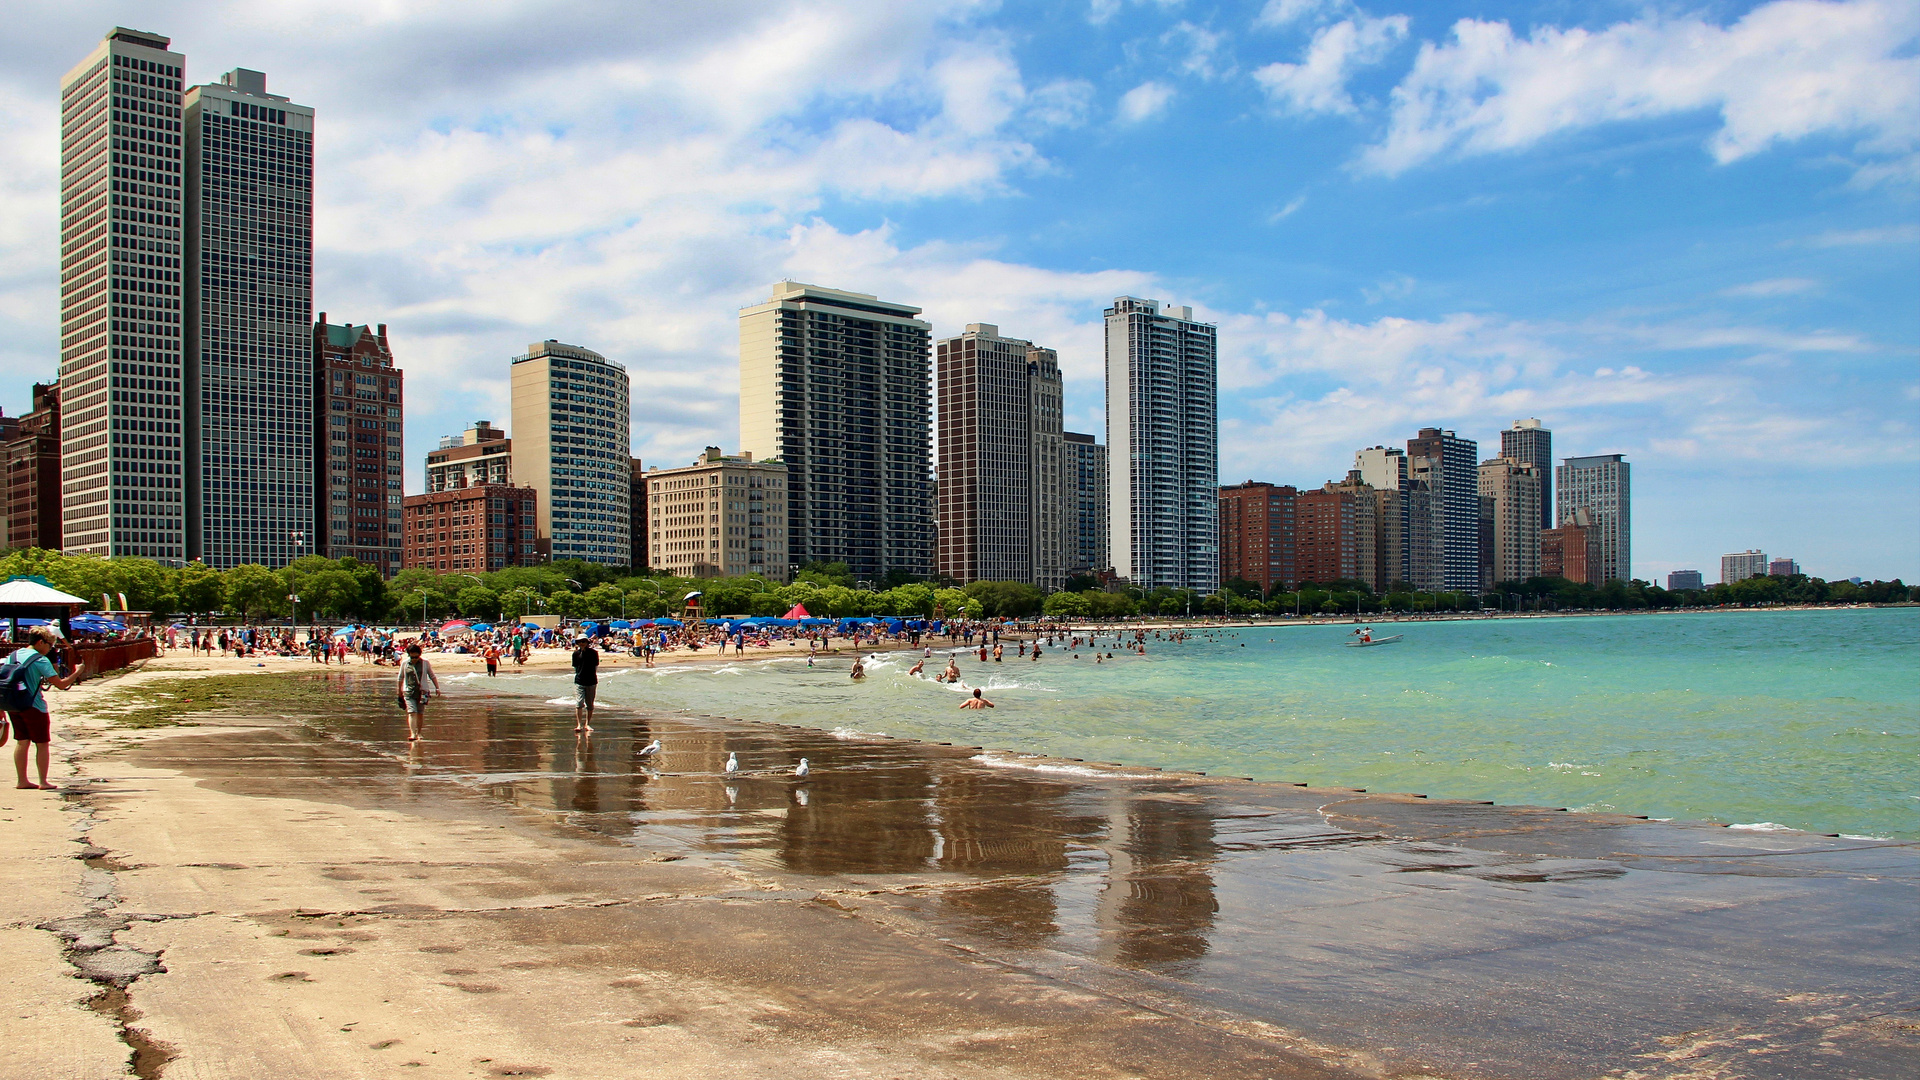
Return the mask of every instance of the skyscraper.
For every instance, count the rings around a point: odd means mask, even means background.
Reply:
[[[751,454],[725,455],[718,447],[708,447],[689,467],[653,468],[645,474],[648,525],[652,533],[645,564],[684,577],[758,575],[774,581],[788,581],[787,467],[779,462],[756,462]]]
[[[62,548],[61,530],[60,387],[56,384],[35,384],[32,388],[32,410],[22,417],[4,445],[7,481],[6,544],[10,549],[39,548],[56,551]]]
[[[1067,521],[1069,534],[1066,561],[1069,573],[1110,570],[1108,464],[1107,449],[1090,434],[1063,432],[1063,486],[1068,494]]]
[[[385,325],[330,324],[322,312],[313,329],[313,411],[315,518],[314,552],[336,559],[351,557],[390,576],[402,568],[403,548],[402,526],[404,413],[403,372],[394,367]]]
[[[1721,558],[1721,584],[1727,584],[1767,574],[1770,561],[1766,553],[1758,549],[1749,549],[1743,552],[1723,554]]]
[[[252,562],[277,567],[316,551],[312,289],[312,190],[313,110],[267,91],[264,73],[236,68],[215,84],[193,87],[185,97],[186,157],[187,362],[185,366],[187,554],[218,569]]]
[[[1296,516],[1299,493],[1296,488],[1249,480],[1244,483],[1220,487],[1218,509],[1220,523],[1221,583],[1239,579],[1259,585],[1263,592],[1271,592],[1275,586],[1291,586],[1298,582]]]
[[[165,37],[117,27],[61,80],[60,256],[61,260],[62,534],[67,551],[107,556],[138,555],[178,564],[186,554],[182,363],[187,275],[184,271],[184,58]]]
[[[1480,525],[1477,443],[1457,437],[1453,431],[1425,427],[1407,446],[1412,476],[1426,479],[1434,504],[1439,554],[1439,588],[1458,591],[1477,591],[1481,588]]]
[[[1375,492],[1376,569],[1385,590],[1403,581],[1421,589],[1438,589],[1439,556],[1432,501],[1424,479],[1416,482],[1406,453],[1399,448],[1376,446],[1356,452],[1353,473]]]
[[[925,578],[933,574],[933,485],[930,473],[929,324],[916,318],[920,308],[881,300],[871,295],[785,281],[776,284],[768,301],[741,309],[741,449],[763,460],[777,459],[788,466],[788,559],[799,566],[813,561],[846,563],[855,577],[879,586],[894,572]]]
[[[1531,462],[1502,457],[1481,463],[1478,474],[1480,496],[1493,498],[1493,536],[1492,582],[1522,581],[1539,575],[1540,530],[1538,525],[1541,484],[1538,472]]]
[[[1551,449],[1552,434],[1536,417],[1514,421],[1511,428],[1501,432],[1501,458],[1526,462],[1532,465],[1541,485],[1538,529],[1548,529],[1554,527],[1555,504],[1553,500],[1553,486],[1551,476],[1553,469]]]
[[[1591,514],[1590,545],[1594,554],[1589,571],[1591,583],[1597,585],[1613,580],[1630,580],[1631,489],[1629,464],[1618,454],[1566,458],[1557,472],[1557,519],[1563,525],[1570,523],[1575,512],[1584,509]]]
[[[1344,482],[1330,482],[1319,488],[1301,492],[1298,499],[1297,566],[1300,581],[1328,584],[1338,581],[1358,581],[1374,589],[1380,588],[1375,522],[1377,507],[1371,486],[1362,483],[1356,470]]]
[[[1110,470],[1112,546],[1115,573],[1145,588],[1170,587],[1212,592],[1219,586],[1218,513],[1217,329],[1213,325],[1195,322],[1190,307],[1163,307],[1158,301],[1120,296],[1105,313],[1106,405]]]
[[[529,345],[527,354],[512,359],[510,384],[515,484],[536,491],[537,549],[555,561],[578,560],[616,566],[626,565],[631,556],[630,524],[631,475],[629,377],[624,368],[593,351],[550,339]]]
[[[1067,537],[1066,500],[1062,470],[1062,383],[1056,352],[1027,341],[1001,337],[997,325],[974,323],[960,336],[939,341],[935,348],[938,461],[936,484],[938,532],[937,571],[962,582],[985,580],[1021,581],[1052,591],[1065,583]]]

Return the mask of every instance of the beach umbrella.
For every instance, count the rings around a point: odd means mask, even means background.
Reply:
[[[806,609],[802,603],[797,603],[782,617],[787,620],[804,620],[810,618],[810,614]]]
[[[629,630],[633,628],[633,624],[627,620],[621,619],[611,621],[609,625],[612,629],[619,630]]]
[[[662,626],[679,627],[685,625],[679,620],[668,617],[666,618],[660,618],[654,621],[656,625]]]
[[[476,632],[487,632],[494,629],[493,624],[487,623],[475,623],[471,625],[470,629]]]
[[[337,629],[332,636],[337,637],[349,637],[358,631],[359,627],[355,625],[350,624]]]

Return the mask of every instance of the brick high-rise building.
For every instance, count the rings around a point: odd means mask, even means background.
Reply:
[[[1220,545],[1221,557],[1220,576],[1222,583],[1237,579],[1258,584],[1265,594],[1277,587],[1291,587],[1298,581],[1296,521],[1298,489],[1249,480],[1244,483],[1219,488]]]
[[[438,448],[428,453],[425,460],[426,491],[430,492],[483,484],[510,485],[513,481],[511,458],[511,441],[505,432],[493,427],[489,420],[478,420],[461,434],[441,437]]]
[[[1584,510],[1589,514],[1592,529],[1593,561],[1590,571],[1593,584],[1631,579],[1631,495],[1630,466],[1620,454],[1566,458],[1557,472],[1557,519],[1562,526],[1570,521],[1576,511]]]
[[[1062,463],[1063,485],[1067,499],[1068,543],[1066,561],[1069,573],[1095,573],[1112,568],[1109,534],[1109,494],[1107,449],[1090,434],[1062,432]]]
[[[1479,489],[1482,497],[1493,499],[1493,534],[1490,582],[1523,581],[1539,574],[1539,504],[1542,487],[1538,470],[1531,462],[1503,457],[1483,462],[1479,468]]]
[[[317,553],[333,559],[351,558],[391,576],[403,566],[402,516],[404,421],[403,372],[394,366],[385,326],[331,324],[323,311],[312,329],[312,402],[314,454],[313,488],[316,510],[314,536],[301,553]]]
[[[1595,544],[1588,513],[1583,509],[1575,512],[1572,519],[1553,529],[1542,531],[1540,535],[1541,555],[1540,575],[1546,577],[1559,577],[1575,583],[1597,584],[1592,575]]]
[[[536,566],[542,561],[536,549],[537,516],[536,511],[537,493],[531,488],[488,484],[408,496],[403,503],[404,567],[446,571],[484,572],[517,566]]]
[[[1371,586],[1377,575],[1373,541],[1375,503],[1356,477],[1346,482],[1330,482],[1319,489],[1301,492],[1297,501],[1297,565],[1300,582],[1326,584],[1336,581],[1361,581]]]
[[[186,525],[183,360],[187,301],[193,281],[187,267],[183,56],[159,35],[117,27],[60,81],[60,361],[63,542],[67,551],[108,556],[143,556],[178,565],[187,554]]]
[[[32,388],[32,410],[14,423],[4,445],[7,472],[6,545],[9,549],[34,548],[57,550],[62,548],[60,396],[59,384],[34,384]]]
[[[785,281],[776,283],[769,299],[740,311],[741,386],[740,421],[743,452],[787,465],[789,559],[796,564],[843,561],[856,578],[879,585],[896,572],[928,579],[934,572],[934,495],[930,460],[929,324],[916,318],[921,309],[864,294]]]
[[[1479,501],[1477,443],[1457,437],[1453,431],[1425,427],[1407,446],[1412,477],[1425,480],[1433,501],[1439,556],[1438,587],[1447,590],[1477,592],[1482,584],[1481,549],[1481,509]]]
[[[1056,352],[1024,340],[1001,337],[997,325],[974,323],[961,336],[940,340],[935,347],[937,442],[937,572],[964,583],[976,580],[1025,582],[1050,591],[1063,586],[1067,570],[1068,498],[1063,475],[1063,390]]]
[[[1219,585],[1217,327],[1193,320],[1191,308],[1120,296],[1105,313],[1107,428],[1113,561],[1116,574],[1144,588],[1171,587],[1210,593]]]
[[[1501,432],[1501,458],[1526,462],[1532,465],[1541,487],[1538,529],[1546,529],[1554,527],[1555,507],[1552,484],[1552,434],[1539,419],[1530,418],[1513,421],[1512,427]]]
[[[1767,573],[1771,576],[1788,577],[1801,575],[1801,568],[1796,560],[1785,557],[1779,557],[1769,560]]]

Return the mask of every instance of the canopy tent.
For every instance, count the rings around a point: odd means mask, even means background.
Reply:
[[[20,575],[0,584],[0,619],[10,622],[10,638],[19,640],[18,628],[25,619],[42,620],[37,625],[43,625],[48,621],[56,622],[63,637],[71,637],[70,620],[87,608],[89,602],[55,588],[44,577]]]
[[[782,617],[787,620],[803,620],[811,617],[803,603],[797,603]]]

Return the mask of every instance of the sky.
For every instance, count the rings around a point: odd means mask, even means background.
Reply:
[[[54,4],[13,6],[0,64],[0,400],[15,415],[57,367],[57,82],[115,23],[171,36],[195,85],[238,66],[266,71],[269,90],[316,108],[315,308],[336,322],[385,323],[407,382],[407,491],[421,490],[424,453],[477,418],[508,422],[508,359],[547,337],[590,347],[624,364],[633,378],[634,452],[649,464],[684,465],[705,445],[738,448],[737,312],[789,278],[921,305],[939,337],[981,321],[1060,351],[1071,428],[1104,437],[1101,313],[1120,294],[1188,305],[1219,328],[1222,478],[1312,486],[1344,477],[1354,451],[1441,426],[1477,440],[1486,459],[1515,418],[1541,417],[1560,456],[1623,453],[1634,467],[1633,574],[1650,580],[1689,567],[1717,580],[1719,553],[1758,547],[1822,576],[1920,579],[1920,11],[1911,0],[1680,4],[1126,0],[734,3],[331,0]]]

